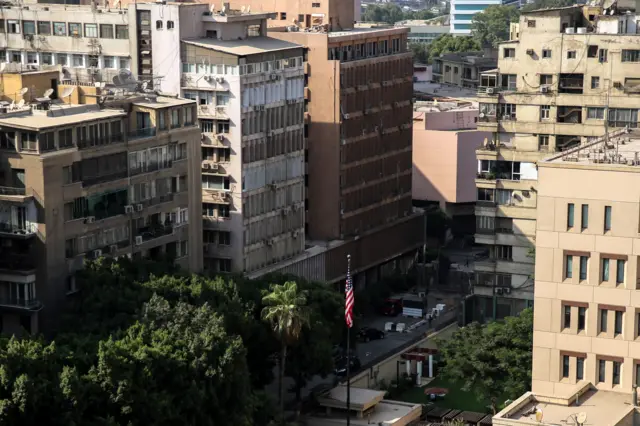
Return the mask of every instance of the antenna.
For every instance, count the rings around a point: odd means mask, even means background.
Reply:
[[[244,14],[246,9],[245,5],[244,7],[243,5],[241,8],[241,13]]]
[[[577,414],[576,419],[579,426],[585,425],[583,424],[586,423],[587,419],[587,413],[585,412],[581,412]]]
[[[75,88],[75,86],[71,86],[64,89],[61,95],[61,97],[63,100],[64,102],[64,98],[70,97],[70,95],[74,92]]]
[[[248,5],[247,8],[246,13],[249,14],[251,13],[251,5]]]

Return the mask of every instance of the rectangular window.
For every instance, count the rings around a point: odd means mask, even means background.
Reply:
[[[542,120],[546,120],[550,118],[550,106],[546,105],[542,105],[544,106],[540,106],[540,119]]]
[[[619,385],[620,383],[621,363],[617,361],[613,361],[613,382],[612,380],[613,385]]]
[[[625,260],[619,259],[615,262],[617,263],[616,280],[616,284],[620,284],[624,283],[625,267],[625,263],[626,264]]]
[[[20,33],[20,28],[19,21],[17,20],[7,20],[7,33],[18,34]]]
[[[549,74],[541,74],[540,77],[540,85],[543,85],[548,86],[553,84],[553,75]]]
[[[621,61],[624,62],[640,62],[640,50],[634,50],[624,49],[622,50]]]
[[[68,25],[69,31],[69,35],[73,37],[82,37],[82,31],[81,24],[77,23],[69,23]]]
[[[36,30],[35,23],[34,21],[22,21],[23,30],[23,34],[28,35],[32,35],[36,34]]]
[[[614,335],[616,336],[621,334],[622,333],[623,321],[623,312],[621,311],[615,311],[614,331]]]
[[[570,364],[570,360],[569,356],[565,355],[563,357],[562,378],[568,378],[569,376]]]
[[[600,86],[600,77],[598,76],[592,76],[591,79],[591,89],[598,89]]]
[[[586,256],[580,256],[580,270],[579,272],[580,276],[580,280],[582,281],[587,279],[588,261],[588,257]]]
[[[588,205],[586,204],[582,204],[581,209],[581,229],[583,230],[587,228],[588,228]]]
[[[578,310],[578,319],[577,330],[579,331],[583,331],[585,330],[586,318],[586,308],[584,307],[579,307]]]
[[[53,54],[48,52],[42,52],[41,54],[42,64],[47,65],[52,65],[53,63]]]
[[[64,22],[54,22],[53,25],[53,35],[58,36],[66,36],[67,33],[66,28],[66,23]]]
[[[504,48],[503,51],[503,57],[506,58],[514,58],[515,56],[515,48]]]
[[[598,51],[598,46],[596,45],[589,45],[587,49],[587,57],[589,58],[593,58],[597,57]]]
[[[60,65],[64,66],[68,65],[68,58],[67,54],[57,54],[56,56],[57,60],[57,64]]]
[[[572,278],[573,260],[573,256],[571,255],[566,255],[565,262],[565,279],[567,279]]]
[[[584,365],[585,359],[581,357],[577,357],[576,362],[576,380],[583,380],[584,378]]]
[[[116,39],[128,39],[128,25],[116,25]]]
[[[552,56],[552,51],[549,49],[543,49],[542,52],[542,58],[551,58]]]
[[[574,50],[570,50],[572,51],[567,51],[567,59],[576,59],[576,51]]]
[[[92,38],[96,38],[98,37],[98,33],[97,24],[89,23],[85,23],[84,26],[84,33],[85,37]]]
[[[606,110],[602,107],[587,107],[587,119],[596,119],[603,120],[604,118],[604,110]]]
[[[564,315],[563,328],[567,329],[570,328],[571,324],[571,306],[566,305],[563,307],[564,311]]]
[[[605,382],[606,372],[606,361],[602,359],[598,359],[598,381],[599,383],[603,383]]]
[[[84,59],[83,55],[79,54],[73,54],[72,57],[72,66],[75,67],[84,67]]]
[[[51,35],[51,23],[49,22],[38,21],[38,34],[43,35]]]
[[[602,258],[602,265],[601,280],[602,282],[606,282],[610,279],[609,278],[610,259],[606,258]]]
[[[104,38],[113,39],[114,37],[114,32],[113,25],[111,24],[100,24],[100,38]]]
[[[607,331],[607,324],[608,310],[604,309],[600,309],[600,325],[599,332],[604,333],[608,332]]]
[[[599,52],[598,58],[600,63],[604,63],[608,61],[608,49],[600,49]]]
[[[539,135],[538,138],[539,148],[544,149],[548,149],[549,145],[549,135]]]
[[[605,206],[604,217],[604,231],[606,232],[611,230],[612,211],[612,207],[610,206]]]
[[[129,69],[129,59],[125,57],[120,57],[119,60],[119,68],[124,69]]]
[[[6,32],[5,21],[4,19],[0,19],[0,33],[4,33]]]
[[[609,126],[614,127],[621,127],[638,128],[638,109],[610,108],[609,108],[608,113],[608,122]]]
[[[104,68],[108,68],[112,69],[115,68],[115,58],[112,56],[104,56],[103,58],[103,62]]]
[[[567,226],[568,228],[572,228],[574,225],[574,205],[573,203],[569,203],[568,205],[567,222]]]

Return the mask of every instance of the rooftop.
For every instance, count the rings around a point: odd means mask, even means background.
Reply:
[[[5,127],[16,128],[28,130],[39,130],[103,119],[122,116],[126,115],[125,111],[113,109],[99,109],[99,105],[80,105],[58,104],[52,104],[51,110],[33,110],[25,109],[23,114],[19,115],[4,116],[0,116],[0,126]]]
[[[180,106],[192,104],[196,104],[193,100],[174,97],[162,96],[157,96],[153,102],[151,99],[142,101],[133,101],[134,105],[147,108],[152,108],[156,109],[160,108]]]
[[[219,40],[210,38],[190,39],[182,40],[185,43],[238,56],[243,56],[263,53],[273,51],[301,48],[303,46],[274,38],[266,37],[251,37],[241,40]]]
[[[545,159],[542,163],[567,163],[587,165],[588,164],[605,164],[615,166],[640,166],[640,130],[624,128],[609,132],[608,137],[603,136],[593,141],[571,147],[554,156]]]
[[[396,33],[405,32],[409,30],[405,27],[399,27],[387,26],[389,27],[377,28],[354,28],[350,30],[338,31],[332,31],[328,33],[330,38],[335,38],[349,36],[354,36],[376,34],[380,34],[383,32]]]
[[[589,389],[577,399],[567,405],[563,403],[553,403],[550,399],[528,392],[496,415],[493,419],[493,425],[507,425],[533,424],[542,426],[549,425],[573,425],[578,424],[576,418],[579,413],[585,413],[587,419],[582,425],[587,426],[616,426],[624,424],[623,420],[634,410],[631,395],[608,391]],[[542,422],[536,422],[536,410],[542,412]]]

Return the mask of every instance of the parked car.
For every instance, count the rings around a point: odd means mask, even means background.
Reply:
[[[358,337],[365,342],[369,342],[371,340],[384,339],[385,335],[385,332],[376,328],[362,327],[358,333]]]
[[[403,308],[403,304],[402,299],[389,298],[384,301],[384,305],[381,307],[380,314],[387,316],[396,316],[402,313]]]
[[[346,375],[347,359],[346,355],[338,359],[335,363],[334,375],[341,377],[347,376]],[[357,371],[361,368],[361,363],[359,359],[356,355],[352,355],[348,357],[349,361],[349,365],[350,373],[353,373]]]

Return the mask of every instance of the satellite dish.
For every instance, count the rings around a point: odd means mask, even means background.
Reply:
[[[536,409],[536,414],[535,412],[536,421],[538,422],[542,422],[543,416],[543,411],[541,409],[537,408]]]
[[[244,7],[243,5],[241,8],[241,13],[244,14],[246,9],[245,5]]]
[[[61,95],[62,100],[63,99],[70,96],[74,91],[75,90],[75,86],[71,86],[64,89]]]
[[[145,91],[147,90],[149,83],[148,81],[144,81],[141,86],[142,90]]]
[[[224,3],[222,7],[222,12],[223,14],[226,13],[226,6]]]
[[[25,103],[25,101],[26,100],[22,99],[18,102],[17,107],[17,108],[21,108],[24,107]]]
[[[585,412],[582,412],[578,413],[576,418],[579,425],[583,425],[587,420],[587,413]]]
[[[113,4],[113,7],[116,7],[120,5],[121,1],[122,0],[115,0]]]
[[[43,97],[48,98],[53,94],[54,90],[50,88],[51,89],[48,89],[44,92]]]
[[[19,92],[21,95],[25,95],[28,91],[29,93],[29,89],[28,87],[24,87],[22,88],[21,88]]]
[[[246,13],[251,13],[251,5],[248,5],[247,8]]]
[[[215,12],[215,4],[211,3],[213,4],[211,4],[209,9],[212,14]]]

